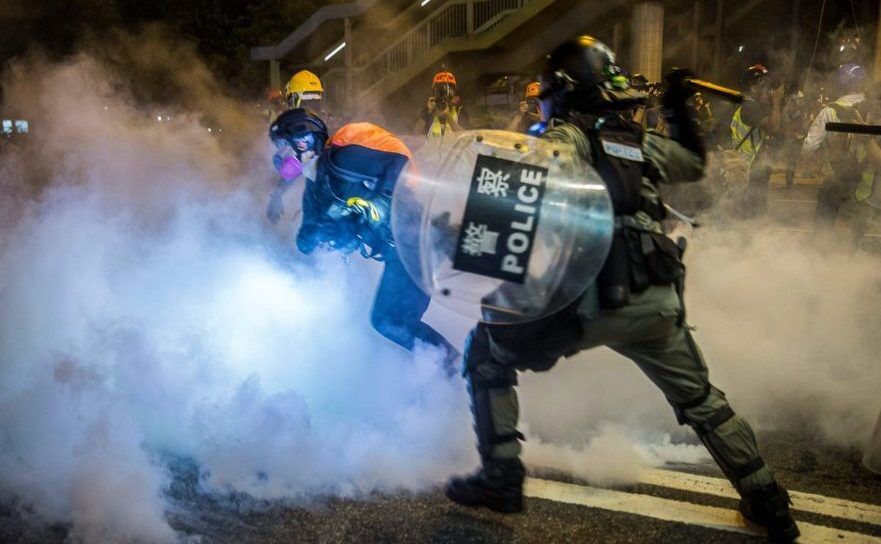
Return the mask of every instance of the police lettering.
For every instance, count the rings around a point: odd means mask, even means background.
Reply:
[[[522,262],[523,255],[528,255],[531,237],[536,225],[536,217],[537,211],[536,207],[531,205],[536,202],[540,194],[539,188],[542,182],[542,173],[538,171],[523,169],[520,176],[520,183],[522,184],[516,192],[518,201],[513,208],[522,215],[510,223],[512,231],[508,236],[504,247],[508,252],[502,257],[501,264],[502,271],[514,274],[522,274],[524,270]]]

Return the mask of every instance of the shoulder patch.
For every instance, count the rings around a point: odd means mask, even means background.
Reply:
[[[601,140],[605,153],[610,156],[634,162],[644,162],[644,157],[642,151],[639,147],[611,141],[601,138]]]

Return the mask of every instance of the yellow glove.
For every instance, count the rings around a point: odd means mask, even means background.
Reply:
[[[359,197],[351,197],[346,202],[348,207],[359,213],[369,221],[373,223],[377,223],[380,222],[381,218],[379,211],[373,203]]]

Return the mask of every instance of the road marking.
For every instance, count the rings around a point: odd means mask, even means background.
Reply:
[[[789,491],[795,510],[823,515],[881,526],[881,506],[796,491]],[[639,483],[735,499],[740,497],[727,480],[668,470],[653,469],[644,471]]]
[[[745,526],[740,514],[733,510],[666,499],[641,494],[622,492],[539,479],[528,478],[525,483],[524,492],[526,496],[536,498],[637,515],[672,522],[677,522],[719,530],[747,534],[760,534]],[[798,541],[803,544],[881,544],[881,538],[807,523],[799,522],[802,535]]]

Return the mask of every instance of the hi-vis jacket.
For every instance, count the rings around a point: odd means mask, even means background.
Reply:
[[[732,148],[745,156],[751,164],[754,160],[765,139],[763,131],[757,127],[752,127],[745,123],[742,118],[742,107],[738,107],[733,114],[730,124],[730,131],[732,139]]]
[[[460,107],[450,107],[448,115],[449,119],[442,120],[439,116],[435,115],[432,119],[427,136],[428,140],[443,138],[447,132],[452,132],[450,125],[450,120],[458,122]]]

